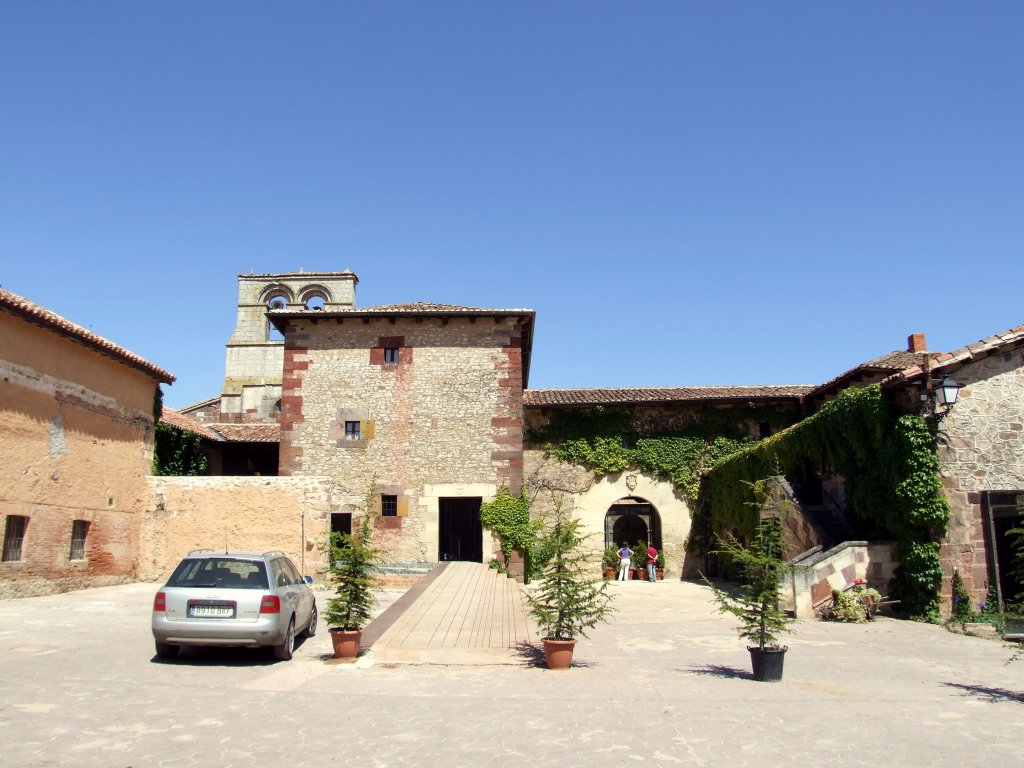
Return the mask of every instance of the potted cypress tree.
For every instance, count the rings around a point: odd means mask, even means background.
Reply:
[[[565,511],[562,497],[555,495],[553,499],[554,510],[540,542],[540,548],[551,555],[533,592],[527,595],[529,613],[541,629],[546,661],[549,669],[568,669],[571,665],[574,647],[579,636],[585,637],[587,629],[606,619],[612,612],[612,595],[607,592],[608,581],[590,578],[589,559],[582,546],[587,537],[579,532],[580,521]]]
[[[756,681],[772,682],[781,680],[785,653],[788,649],[780,644],[778,636],[781,632],[788,631],[793,620],[780,606],[780,593],[783,577],[793,570],[783,559],[783,532],[778,514],[780,505],[787,502],[770,502],[760,482],[753,486],[762,511],[753,540],[748,546],[730,533],[716,537],[718,544],[715,554],[724,555],[736,565],[744,582],[735,593],[728,593],[718,588],[704,577],[704,581],[712,590],[721,613],[729,613],[739,618],[738,635],[751,643],[748,648],[751,658],[753,677]]]
[[[329,578],[334,587],[334,596],[328,600],[324,616],[331,636],[336,658],[355,658],[359,651],[363,628],[373,617],[373,611],[378,602],[374,591],[381,584],[375,570],[382,553],[372,545],[372,500],[375,490],[375,483],[366,496],[357,536],[332,531],[329,552]]]

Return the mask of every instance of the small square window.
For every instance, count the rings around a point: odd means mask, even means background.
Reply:
[[[23,544],[29,518],[23,516],[9,515],[6,520],[2,556],[2,562],[16,562],[22,559]]]
[[[85,560],[85,545],[89,527],[89,522],[82,520],[73,520],[71,544],[69,560]]]
[[[763,439],[771,435],[772,433],[772,425],[767,422],[762,422],[758,424],[759,433],[759,437]]]
[[[345,438],[348,440],[356,440],[360,439],[360,421],[345,421]]]
[[[399,348],[385,348],[384,353],[384,365],[399,365]]]
[[[390,495],[382,494],[381,499],[381,514],[386,517],[391,516],[397,516],[398,510],[398,499],[397,495]]]

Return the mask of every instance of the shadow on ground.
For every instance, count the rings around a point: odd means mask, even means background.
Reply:
[[[514,647],[517,656],[524,661],[526,666],[544,669],[548,669],[543,648],[529,643],[517,643]],[[579,660],[575,655],[572,662],[572,668],[593,668],[593,664],[589,662]]]
[[[197,666],[238,667],[269,666],[281,662],[275,658],[273,648],[269,646],[258,648],[201,646],[182,646],[173,659],[161,659],[155,655],[150,659],[154,663],[163,664]],[[295,638],[295,653],[300,649],[306,638]]]
[[[1000,701],[1014,701],[1018,703],[1024,703],[1024,692],[1012,691],[1004,689],[992,687],[945,682],[943,685],[961,690],[963,696],[969,696],[993,703]]]
[[[681,671],[703,676],[710,676],[727,678],[746,679],[754,679],[751,672],[739,669],[734,667],[722,665],[705,665],[701,666],[692,666]]]

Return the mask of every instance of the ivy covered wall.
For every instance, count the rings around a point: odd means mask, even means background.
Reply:
[[[834,474],[844,478],[847,512],[860,538],[894,540],[901,564],[893,584],[894,597],[900,600],[905,616],[937,619],[942,572],[938,544],[949,522],[949,507],[941,491],[933,431],[920,416],[903,413],[899,405],[887,400],[878,384],[861,389],[849,388],[810,417],[797,421],[796,413],[752,406],[718,409],[681,408],[672,426],[677,428],[657,435],[650,418],[641,433],[635,411],[621,406],[555,411],[539,424],[535,414],[528,440],[559,461],[588,468],[599,477],[632,469],[669,482],[688,499],[694,518],[687,548],[700,555],[709,549],[711,533],[735,529],[750,535],[756,524],[750,484],[773,475]],[[752,426],[767,421],[787,428],[760,441],[751,434]]]
[[[860,538],[894,540],[897,545],[896,556],[901,562],[892,586],[904,614],[916,618],[937,619],[942,571],[939,556],[939,542],[949,523],[949,506],[941,491],[933,432],[919,415],[905,414],[886,400],[878,384],[861,389],[849,388],[814,414],[785,431],[747,447],[717,463],[704,479],[699,508],[708,519],[695,523],[694,532],[737,530],[749,534],[756,524],[749,484],[774,474],[793,474],[810,465],[820,472],[837,474],[845,478],[846,511]],[[691,535],[691,546],[701,552],[709,542]]]

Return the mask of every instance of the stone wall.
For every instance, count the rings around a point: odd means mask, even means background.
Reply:
[[[982,493],[988,491],[1024,491],[1024,349],[995,355],[967,364],[952,374],[962,386],[958,401],[941,423],[939,459],[944,490],[951,506],[950,526],[941,548],[944,575],[942,591],[944,605],[949,606],[953,571],[958,569],[975,604],[985,601],[989,577]]]
[[[0,531],[4,531],[9,515],[28,519],[21,560],[0,563],[0,597],[21,597],[124,582],[132,579],[140,513],[147,495],[145,477],[151,469],[153,430],[152,411],[156,381],[146,374],[83,345],[5,313],[0,313],[0,464]],[[88,522],[84,559],[71,561],[71,533],[75,520]]]
[[[329,476],[339,490],[339,500],[354,508],[374,481],[380,492],[398,496],[400,513],[378,539],[394,560],[431,562],[438,559],[438,507],[441,497],[476,497],[491,501],[503,482],[518,493],[522,480],[522,329],[516,318],[496,317],[478,318],[351,318],[295,319],[287,334],[282,400],[280,474]],[[385,349],[398,349],[398,363],[385,363]],[[485,532],[485,558],[493,547]]]
[[[141,520],[138,548],[137,578],[146,581],[160,581],[166,578],[183,555],[194,549],[211,548],[219,550],[258,551],[280,550],[290,557],[303,574],[321,580],[327,564],[325,546],[330,530],[330,513],[338,508],[332,503],[331,481],[321,477],[284,478],[250,477],[149,477],[149,498]]]
[[[797,562],[800,568],[795,571],[783,591],[784,607],[795,612],[796,618],[815,618],[815,607],[830,598],[833,590],[844,590],[853,584],[856,579],[865,579],[866,586],[876,589],[884,597],[888,595],[890,581],[898,564],[894,556],[895,545],[889,542],[847,541],[826,552],[819,552]]]
[[[286,308],[302,308],[312,296],[323,298],[325,310],[354,306],[357,277],[351,273],[298,273],[238,275],[238,301],[236,325],[227,343],[225,375],[220,410],[221,421],[229,422],[271,420],[275,417],[274,406],[279,398],[284,354],[284,341],[270,339],[267,312],[270,299],[279,299]]]
[[[566,505],[571,505],[574,516],[581,520],[582,533],[590,534],[587,545],[595,576],[601,572],[601,563],[604,547],[605,516],[612,505],[623,498],[641,499],[652,504],[660,519],[662,535],[662,549],[665,555],[665,579],[677,579],[695,572],[697,564],[687,563],[685,544],[690,531],[691,517],[688,501],[670,483],[652,478],[640,472],[627,472],[600,477],[585,468],[561,462],[551,457],[543,449],[526,449],[524,456],[524,486],[531,503],[531,515],[542,516],[552,511],[554,497],[560,497]]]

